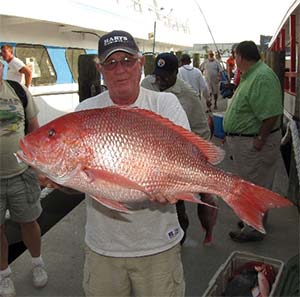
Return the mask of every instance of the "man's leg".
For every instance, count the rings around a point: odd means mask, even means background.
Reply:
[[[215,111],[217,108],[217,104],[218,94],[214,94],[214,107]]]
[[[83,278],[83,288],[86,296],[104,297],[113,296],[118,296],[127,297],[131,296],[131,284],[128,273],[128,270],[126,266],[127,258],[109,257],[98,254],[86,246],[85,249],[85,258]]]
[[[36,220],[40,215],[42,211],[40,200],[40,189],[36,175],[31,168],[12,180],[9,188],[10,190],[10,212],[12,220],[19,223],[21,227],[22,238],[32,257],[32,263],[33,285],[40,288],[47,284],[48,278],[43,260],[41,256],[41,234],[40,227]]]
[[[0,227],[0,249],[1,261],[0,266],[0,270],[5,270],[8,266],[8,243],[4,230],[4,225],[3,223]]]
[[[256,152],[253,148],[253,137],[228,137],[227,142],[231,152],[232,152],[234,162],[237,170],[237,174],[242,178],[258,185],[272,190],[272,185],[277,166],[277,161],[279,156],[280,133],[270,134],[265,145],[264,146],[262,151]],[[262,240],[266,236],[253,228],[245,224],[239,224],[239,227],[242,227],[241,231],[231,232],[229,234],[232,239],[239,242],[258,241]],[[265,214],[263,221],[264,225],[266,224],[267,214]]]
[[[8,243],[4,230],[4,224],[1,224],[0,229],[0,256],[1,260],[0,265],[0,296],[3,297],[12,297],[16,295],[16,293],[13,282],[10,277],[11,273],[11,269],[8,265]]]
[[[128,259],[127,265],[133,288],[133,293],[135,297],[154,296],[168,296],[181,297],[185,296],[185,283],[183,267],[181,257],[181,248],[179,244],[174,247],[166,251],[153,255]]]
[[[7,238],[5,234],[5,215],[7,207],[7,203],[9,196],[7,192],[8,186],[8,179],[3,179],[0,180],[1,185],[0,186],[1,189],[0,194],[0,252],[0,296],[5,297],[11,297],[16,295],[16,293],[12,279],[10,278],[11,270],[8,264],[8,242]]]
[[[186,213],[184,201],[180,200],[176,203],[176,208],[177,212],[178,220],[180,224],[180,225],[184,232],[184,236],[181,241],[181,244],[183,244],[186,238],[187,229],[189,225],[189,222],[188,217]]]
[[[44,287],[48,281],[48,277],[44,267],[45,265],[41,256],[41,234],[40,227],[36,220],[34,221],[20,224],[21,226],[22,238],[32,257],[33,272],[33,285],[38,288]]]
[[[25,223],[20,223],[22,236],[24,244],[25,244],[29,251],[32,257],[39,257],[41,254],[41,234],[40,227],[36,220],[31,222]]]

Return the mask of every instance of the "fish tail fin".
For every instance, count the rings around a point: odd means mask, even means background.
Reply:
[[[269,209],[283,207],[292,206],[292,203],[287,199],[278,194],[267,189],[256,185],[246,181],[243,181],[236,185],[235,190],[231,192],[225,200],[233,209],[236,214],[247,224],[251,226],[262,233],[266,233],[263,224],[263,216]]]

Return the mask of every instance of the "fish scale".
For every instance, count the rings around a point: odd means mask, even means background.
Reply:
[[[262,217],[267,210],[274,207],[282,207],[292,205],[290,201],[271,191],[247,182],[236,176],[221,170],[214,165],[223,160],[224,153],[222,149],[164,118],[150,111],[137,108],[121,107],[114,106],[101,109],[93,109],[70,113],[54,120],[35,131],[25,136],[20,142],[19,158],[31,166],[41,171],[56,183],[87,193],[101,204],[118,211],[128,212],[126,204],[133,202],[143,202],[161,197],[185,200],[198,203],[203,203],[192,194],[202,192],[217,195],[225,201],[243,221],[260,231],[265,232],[262,223]]]

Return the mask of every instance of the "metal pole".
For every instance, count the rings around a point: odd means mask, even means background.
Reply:
[[[153,39],[153,54],[155,54],[155,49],[156,35],[156,21],[155,19],[154,24]]]

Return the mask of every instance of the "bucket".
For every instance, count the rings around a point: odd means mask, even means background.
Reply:
[[[220,113],[213,113],[213,117],[214,131],[214,136],[218,138],[222,138],[222,140],[225,136],[225,133],[223,129],[223,120],[224,114]]]
[[[275,280],[272,285],[268,296],[271,297],[278,296],[277,292],[281,277],[283,272],[284,264],[281,260],[276,259],[258,255],[242,251],[233,251],[227,259],[225,263],[221,265],[213,277],[209,282],[208,287],[202,296],[203,297],[214,297],[221,296],[225,290],[227,286],[229,280],[234,276],[234,272],[241,266],[249,262],[254,261],[261,262],[272,265],[275,271],[276,275]]]

